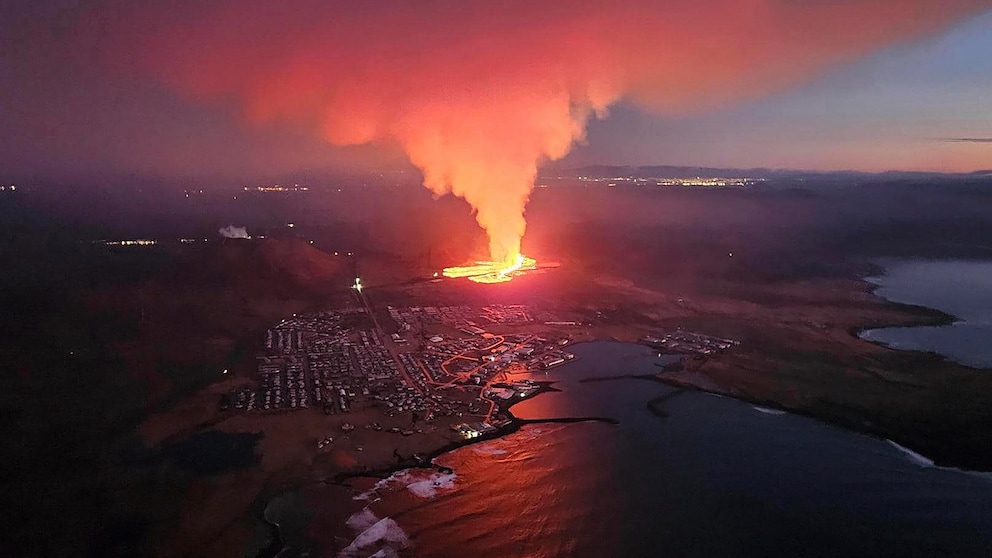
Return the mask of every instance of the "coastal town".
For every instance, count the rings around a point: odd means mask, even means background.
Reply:
[[[449,428],[466,440],[499,430],[510,422],[508,405],[539,392],[542,385],[529,376],[570,362],[575,356],[565,349],[572,340],[567,336],[521,332],[541,325],[532,310],[522,305],[491,305],[479,307],[457,306],[387,307],[385,316],[376,317],[366,306],[287,317],[265,333],[264,344],[257,358],[257,384],[238,389],[221,400],[222,409],[247,413],[319,412],[340,417],[338,432],[315,438],[317,451],[332,446],[336,437],[358,428],[388,432],[403,436]]]

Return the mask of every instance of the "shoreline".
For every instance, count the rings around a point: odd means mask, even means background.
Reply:
[[[865,285],[864,291],[878,300],[898,308],[908,310],[917,317],[917,320],[895,324],[862,325],[848,328],[848,334],[860,340],[867,342],[889,349],[902,351],[904,349],[895,349],[878,342],[863,338],[861,334],[866,331],[881,329],[906,327],[904,328],[921,327],[943,327],[962,321],[959,317],[939,309],[919,304],[909,303],[892,300],[878,294],[877,290],[882,286],[869,280],[874,277],[883,277],[885,273],[881,275],[865,275],[857,279]]]
[[[656,374],[634,374],[586,378],[579,382],[594,382],[633,379],[657,382],[677,390],[645,402],[648,411],[662,419],[669,415],[661,406],[667,399],[692,391],[731,398],[746,404],[810,418],[830,426],[866,436],[918,456],[928,464],[922,466],[954,470],[962,473],[983,475],[992,471],[992,463],[979,467],[967,468],[956,466],[967,459],[955,459],[953,451],[941,456],[933,456],[931,451],[920,448],[920,442],[926,439],[928,433],[922,432],[914,438],[912,431],[903,431],[883,427],[868,421],[866,414],[848,416],[790,406],[771,398],[744,394],[726,387],[708,376],[706,372],[699,372],[710,381],[708,386],[696,379],[675,377],[670,372],[660,371]],[[413,456],[384,467],[339,472],[329,477],[313,481],[307,484],[325,484],[349,487],[348,480],[364,478],[381,480],[406,469],[428,469],[444,474],[454,473],[450,468],[434,463],[435,459],[445,454],[477,443],[491,441],[517,432],[525,425],[546,422],[560,422],[569,423],[596,421],[617,424],[617,420],[603,417],[567,417],[552,419],[519,419],[510,410],[517,403],[556,389],[552,387],[557,381],[540,382],[541,387],[523,399],[513,401],[504,409],[511,421],[497,429],[471,439],[453,441],[432,449],[417,460]],[[890,327],[902,327],[947,326],[959,321],[957,317],[941,310],[919,305],[893,301],[880,296],[875,292],[881,286],[862,276],[857,279],[863,291],[890,308],[900,311],[903,319],[894,318],[884,323],[871,323],[846,328],[846,333],[855,340],[902,354],[921,354],[934,356],[974,372],[984,370],[961,364],[942,355],[925,351],[898,349],[861,337],[862,332]],[[627,343],[632,342],[611,336],[597,335],[574,344],[602,341]],[[898,385],[899,381],[877,376],[878,380]]]
[[[346,481],[363,478],[383,480],[401,471],[412,469],[432,470],[442,474],[451,474],[456,471],[448,467],[434,463],[436,458],[459,449],[480,443],[495,440],[519,431],[522,427],[533,424],[558,423],[571,424],[585,422],[600,422],[614,425],[619,424],[619,420],[608,417],[566,417],[539,419],[522,419],[513,414],[511,409],[514,405],[545,393],[559,390],[553,386],[557,381],[538,381],[539,388],[524,398],[514,400],[504,410],[511,418],[507,424],[497,429],[474,438],[455,441],[434,449],[419,460],[408,459],[385,467],[355,471],[341,471],[330,477],[310,482],[306,485],[321,484],[352,488]],[[251,558],[276,558],[286,547],[287,541],[281,532],[279,524],[269,520],[265,515],[270,503],[279,496],[280,491],[266,496],[258,519],[272,532],[272,538],[265,548]]]
[[[903,302],[892,300],[877,294],[877,290],[881,285],[869,281],[870,277],[866,277],[861,279],[870,286],[866,291],[887,304],[909,309],[920,314],[920,320],[907,323],[874,325],[850,328],[847,333],[860,340],[893,351],[922,353],[937,356],[944,360],[952,362],[971,370],[992,372],[992,367],[979,367],[960,361],[936,351],[898,348],[879,340],[870,339],[863,335],[867,332],[888,329],[910,329],[920,327],[946,327],[958,324],[968,324],[967,320],[943,310],[919,304]],[[924,318],[921,314],[927,314],[929,318]]]
[[[630,374],[588,378],[579,381],[582,383],[588,383],[627,380],[638,380],[655,382],[674,388],[676,390],[648,400],[645,404],[649,412],[662,419],[668,418],[669,414],[660,405],[675,397],[692,392],[731,399],[758,409],[773,410],[815,420],[829,426],[846,430],[881,442],[885,442],[902,451],[914,459],[920,466],[937,468],[969,474],[988,475],[992,474],[992,469],[970,469],[944,464],[892,439],[878,430],[864,427],[836,418],[828,418],[811,412],[782,405],[775,401],[749,397],[727,391],[717,390],[694,384],[690,381],[650,374]]]
[[[879,266],[880,274],[864,275],[858,279],[867,285],[865,291],[886,304],[910,310],[918,316],[919,320],[895,324],[884,324],[868,326],[860,326],[849,328],[848,333],[859,340],[890,350],[904,352],[914,352],[935,355],[945,360],[953,362],[971,370],[992,372],[992,367],[978,367],[958,361],[935,351],[929,351],[914,349],[904,349],[892,346],[883,342],[863,337],[864,332],[886,329],[906,329],[920,327],[945,327],[961,323],[969,323],[965,319],[940,309],[931,307],[921,304],[893,300],[878,294],[877,290],[883,285],[876,283],[870,279],[884,277],[886,268]]]
[[[816,420],[904,448],[931,462],[933,466],[969,473],[992,473],[992,463],[986,463],[982,468],[967,468],[958,466],[960,460],[928,455],[927,451],[916,447],[919,440],[913,441],[905,439],[908,434],[881,428],[866,420],[860,420],[834,415],[828,415],[781,404],[777,401],[734,392],[727,388],[715,389],[698,384],[691,379],[676,378],[663,371],[653,375],[631,375],[608,378],[588,379],[582,381],[602,381],[625,378],[650,380],[684,390],[691,390],[735,399],[748,404],[786,412]],[[902,354],[928,355],[953,364],[975,373],[980,373],[992,370],[988,368],[980,368],[961,363],[937,352],[894,348],[882,343],[863,338],[860,334],[864,331],[895,327],[946,327],[962,320],[942,310],[925,306],[894,301],[881,296],[875,292],[880,285],[872,282],[864,276],[859,279],[865,286],[865,292],[888,305],[908,311],[916,318],[907,322],[854,327],[848,328],[848,334],[860,341]],[[878,380],[896,384],[901,383],[875,375]]]
[[[567,417],[552,419],[520,419],[512,413],[511,408],[518,403],[557,389],[552,387],[557,381],[539,382],[541,387],[523,399],[515,400],[505,410],[511,418],[509,423],[500,428],[472,439],[453,442],[431,451],[420,461],[403,462],[391,466],[363,471],[345,471],[335,474],[329,484],[342,484],[350,478],[384,478],[400,470],[412,468],[438,468],[432,462],[436,457],[479,442],[489,441],[517,432],[523,425],[547,422],[566,422],[570,423],[596,421],[617,424],[617,420],[606,417]],[[688,390],[731,398],[741,402],[786,412],[810,418],[884,441],[892,441],[878,430],[864,428],[850,421],[834,417],[827,417],[811,412],[783,405],[774,400],[751,397],[724,389],[715,389],[697,384],[691,380],[671,377],[668,372],[662,371],[656,374],[626,374],[581,379],[581,383],[632,379],[652,381],[682,390],[661,397],[665,399]],[[917,319],[908,323],[871,325],[848,328],[848,334],[861,341],[902,353],[916,353],[937,355],[944,360],[953,360],[937,353],[925,351],[897,349],[860,337],[860,332],[891,327],[906,327],[945,326],[956,322],[959,318],[938,309],[892,301],[876,294],[877,285],[861,276],[860,280],[866,287],[865,291],[889,305],[911,310]],[[615,338],[593,338],[575,343],[575,345],[600,341],[628,343]],[[992,463],[988,471],[967,469],[957,469],[962,471],[983,472],[992,472]],[[961,364],[974,372],[985,370]],[[650,406],[655,400],[645,403]]]
[[[663,371],[657,374],[633,374],[586,378],[578,381],[584,383],[623,380],[638,380],[655,382],[677,389],[672,392],[656,397],[645,402],[646,409],[661,420],[669,415],[661,406],[667,400],[691,391],[730,398],[748,405],[779,411],[812,419],[836,428],[841,428],[891,445],[911,455],[919,456],[918,465],[951,470],[967,474],[985,475],[992,470],[960,468],[914,450],[912,442],[906,442],[898,432],[892,432],[838,416],[830,416],[784,405],[772,399],[752,397],[725,389],[715,389],[695,383],[691,380],[672,377]],[[559,423],[573,423],[595,421],[619,425],[618,420],[607,417],[564,417],[548,419],[520,419],[513,414],[511,409],[515,404],[551,391],[560,391],[552,385],[558,381],[540,382],[541,387],[524,399],[514,400],[505,410],[510,417],[510,422],[498,429],[475,438],[455,441],[433,449],[420,460],[408,459],[388,466],[374,469],[339,472],[332,476],[309,484],[328,484],[351,488],[348,480],[364,478],[381,480],[403,470],[414,469],[432,470],[442,474],[455,473],[451,468],[436,464],[433,460],[447,453],[479,443],[499,439],[519,431],[523,426],[550,422]],[[265,521],[276,532],[274,539],[265,551],[270,551],[281,541],[286,542],[276,525]],[[272,555],[267,553],[258,554],[257,558],[276,556],[284,547],[279,546]],[[623,342],[611,339],[593,339],[584,343],[600,341]]]
[[[332,484],[346,486],[345,481],[355,478],[372,478],[383,479],[399,471],[407,469],[433,469],[446,473],[451,472],[450,468],[434,464],[433,460],[445,454],[474,444],[498,439],[518,431],[524,426],[532,424],[559,423],[601,422],[609,424],[619,424],[618,420],[608,417],[563,417],[539,419],[521,419],[512,413],[511,408],[519,403],[552,391],[561,391],[551,385],[557,381],[538,382],[540,387],[526,397],[513,400],[511,404],[504,409],[511,418],[506,425],[474,438],[454,441],[428,452],[421,460],[406,460],[387,467],[383,467],[361,471],[343,471],[317,482],[324,484]]]

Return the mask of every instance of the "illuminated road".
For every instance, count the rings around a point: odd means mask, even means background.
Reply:
[[[462,352],[462,354],[452,356],[441,364],[441,369],[446,375],[453,376],[458,376],[459,374],[454,374],[447,370],[447,365],[457,359],[463,359],[477,362],[477,359],[466,356]],[[472,351],[489,351],[505,342],[505,337],[500,335],[493,337],[500,339],[492,345],[478,349],[472,349]],[[483,364],[480,364],[468,372],[460,374],[469,376],[483,366]],[[451,386],[454,381],[453,379],[446,384]]]
[[[387,336],[381,327],[364,292],[365,289],[354,289],[359,300],[363,305],[366,311],[370,317],[383,345],[397,364],[397,368],[407,384],[412,387],[423,396],[424,392],[421,388],[410,376]]]
[[[480,387],[479,399],[488,402],[490,407],[484,418],[483,422],[490,422],[494,413],[497,408],[497,403],[489,398],[485,397],[484,393],[488,390],[495,381],[504,381],[506,378],[506,371],[501,371]],[[475,362],[477,359],[466,356],[462,353],[451,357],[443,362],[441,366],[442,371],[446,374],[454,378],[445,384],[434,384],[449,387],[454,386],[455,376],[470,377],[486,364],[482,363],[469,370],[460,374],[453,374],[449,372],[446,365],[458,359],[463,359]],[[505,336],[500,335],[493,337],[499,340],[486,347],[479,349],[472,349],[471,352],[480,351],[489,351],[499,346],[505,342]],[[534,336],[531,336],[518,343],[506,352],[514,352],[531,340]]]

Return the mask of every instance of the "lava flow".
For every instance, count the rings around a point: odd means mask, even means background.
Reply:
[[[443,273],[444,277],[455,278],[467,277],[471,281],[488,284],[506,282],[526,271],[536,269],[537,265],[535,259],[518,254],[512,263],[488,261],[476,261],[476,265],[444,268]]]

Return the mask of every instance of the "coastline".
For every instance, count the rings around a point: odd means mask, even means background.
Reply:
[[[435,449],[427,454],[420,460],[412,460],[400,462],[393,466],[364,471],[345,471],[337,473],[330,479],[326,479],[320,482],[329,484],[346,485],[345,481],[356,478],[385,478],[401,470],[418,468],[423,469],[433,469],[443,473],[450,473],[451,469],[433,463],[434,459],[450,452],[479,443],[501,438],[518,431],[524,426],[532,424],[599,422],[610,424],[619,424],[619,420],[608,417],[566,417],[539,419],[521,419],[512,414],[511,408],[519,403],[551,391],[560,391],[550,386],[556,382],[538,382],[542,387],[530,394],[524,398],[517,399],[504,409],[510,417],[510,422],[503,426],[474,438],[456,441]]]
[[[979,469],[969,469],[948,465],[915,450],[912,441],[905,444],[900,442],[905,438],[898,433],[875,427],[862,421],[854,421],[838,415],[832,416],[786,405],[774,399],[748,396],[722,387],[716,388],[691,379],[675,377],[670,373],[661,372],[657,374],[635,374],[585,378],[579,382],[594,382],[624,380],[652,381],[676,388],[674,392],[668,393],[645,402],[648,411],[663,420],[668,414],[662,407],[663,403],[673,397],[692,391],[730,398],[753,406],[806,417],[888,443],[912,456],[918,456],[916,460],[920,466],[946,468],[969,474],[985,475],[986,471]],[[505,409],[510,418],[510,422],[498,429],[471,439],[458,440],[433,449],[418,460],[412,458],[384,467],[363,470],[341,471],[329,478],[321,479],[319,483],[350,487],[347,481],[362,478],[383,480],[398,472],[410,469],[429,469],[444,475],[455,472],[448,467],[434,463],[435,459],[450,452],[479,443],[501,438],[519,431],[524,425],[548,422],[582,422],[592,420],[616,424],[617,420],[601,417],[571,417],[552,419],[520,419],[513,414],[511,409],[515,404],[550,391],[559,391],[552,386],[558,381],[540,382],[541,387],[523,399],[513,401]],[[276,556],[283,548],[279,548],[275,554],[259,554],[260,557]],[[618,341],[614,339],[593,339],[582,343],[597,341]],[[947,319],[943,316],[937,315],[937,319]],[[278,526],[268,522],[277,530]]]
[[[524,426],[534,424],[596,422],[611,424],[619,424],[618,420],[608,417],[567,417],[540,419],[521,419],[512,413],[512,406],[548,392],[561,391],[552,386],[558,381],[541,381],[536,383],[541,386],[525,397],[514,399],[503,409],[511,419],[508,423],[496,429],[473,438],[453,441],[427,452],[419,460],[412,457],[385,467],[346,471],[341,471],[330,477],[315,481],[307,484],[333,485],[351,489],[348,480],[359,479],[369,479],[384,480],[399,472],[412,469],[432,470],[440,474],[449,475],[455,472],[451,468],[434,463],[435,459],[450,452],[480,443],[498,439],[517,432]],[[281,531],[278,523],[269,520],[266,515],[269,504],[281,495],[278,491],[267,496],[261,510],[259,519],[267,526],[272,534],[269,544],[252,558],[274,558],[286,549],[290,543]],[[343,524],[338,534],[343,531]]]
[[[868,292],[887,303],[911,309],[915,312],[928,312],[932,315],[939,315],[932,320],[919,323],[882,324],[877,326],[856,328],[850,332],[859,339],[890,350],[903,351],[914,351],[933,355],[971,369],[992,372],[992,363],[979,363],[972,361],[968,357],[954,356],[942,353],[937,350],[918,349],[901,347],[895,344],[874,338],[869,333],[879,331],[909,330],[919,327],[930,327],[939,328],[957,325],[967,327],[976,323],[973,321],[947,311],[920,303],[890,299],[878,294],[877,289],[883,286],[872,279],[881,279],[884,275],[878,274],[863,278],[870,286]]]
[[[716,388],[706,385],[689,377],[678,377],[664,371],[651,375],[637,375],[585,380],[583,381],[599,381],[625,378],[651,380],[676,388],[732,398],[753,405],[807,417],[896,445],[928,461],[933,466],[978,474],[992,473],[992,461],[980,461],[980,466],[961,467],[962,462],[974,461],[955,454],[932,455],[927,449],[919,447],[921,440],[910,431],[901,431],[883,428],[869,421],[839,414],[828,414],[785,404],[775,399],[752,396],[729,389],[715,382]],[[882,343],[863,338],[861,332],[891,327],[938,327],[951,325],[961,320],[955,316],[939,309],[890,300],[877,294],[878,285],[864,276],[859,279],[865,287],[865,292],[889,307],[906,311],[914,318],[896,323],[884,323],[855,326],[847,329],[851,337],[895,353],[910,356],[923,356],[935,359],[974,373],[980,373],[990,370],[963,364],[936,352],[894,348]],[[904,383],[876,374],[875,378],[881,381],[894,384]]]
[[[865,325],[849,328],[848,333],[858,339],[889,349],[891,348],[884,344],[863,338],[862,333],[871,330],[898,327],[919,327],[932,326],[936,327],[947,326],[962,321],[959,317],[942,310],[919,304],[909,303],[892,300],[878,294],[878,290],[882,285],[871,280],[875,278],[882,278],[885,274],[885,268],[877,264],[872,264],[878,266],[878,272],[864,275],[858,278],[865,287],[864,292],[873,296],[876,300],[881,301],[888,305],[910,311],[914,315],[918,316],[918,321],[914,321],[895,323],[884,323],[873,325]]]
[[[788,302],[803,310],[764,316],[762,320],[752,322],[749,306],[693,306],[690,316],[654,314],[650,323],[630,323],[629,318],[572,332],[577,343],[608,341],[634,343],[651,328],[679,326],[720,333],[746,340],[742,347],[710,357],[699,370],[604,378],[580,380],[641,379],[662,383],[671,387],[733,398],[745,403],[802,416],[877,439],[899,444],[943,466],[974,472],[992,470],[992,459],[982,453],[968,454],[962,448],[973,443],[974,437],[953,446],[943,432],[960,430],[961,423],[972,430],[984,423],[967,423],[968,415],[938,434],[898,420],[876,421],[871,412],[885,405],[845,405],[843,399],[830,401],[832,395],[842,396],[851,384],[831,385],[850,369],[869,377],[875,388],[899,397],[902,389],[922,393],[931,386],[914,383],[917,376],[901,373],[906,362],[917,371],[929,367],[938,372],[977,372],[975,368],[939,364],[946,359],[918,351],[895,350],[859,337],[861,331],[883,327],[945,325],[955,322],[955,317],[936,309],[889,301],[875,294],[878,286],[862,278],[849,278],[840,283],[809,286],[807,291],[787,291]],[[384,454],[376,458],[367,450],[357,454],[344,447],[355,460],[347,464],[329,461],[299,463],[266,477],[257,501],[263,507],[287,489],[321,486],[351,487],[351,479],[383,479],[405,469],[428,469],[444,473],[449,470],[432,462],[438,457],[466,446],[511,435],[533,421],[517,418],[510,409],[521,399],[507,402],[507,423],[497,430],[466,440],[436,434],[408,439],[403,460],[386,463]],[[827,374],[815,376],[816,385],[799,383],[810,379],[774,373],[775,366],[797,365],[820,365]],[[333,538],[328,525],[324,532],[314,532],[310,540],[319,542],[320,547],[338,548],[343,537]],[[775,382],[787,386],[793,381],[803,389],[810,389],[811,399],[789,397]],[[556,382],[542,382],[542,388],[528,395],[527,399],[555,389]],[[648,410],[663,418],[662,402],[647,400]],[[857,371],[852,362],[866,357],[875,361]],[[231,425],[219,424],[220,429],[238,431],[251,425]],[[343,510],[353,505],[349,498],[333,504]],[[336,526],[339,535],[351,536],[343,522]],[[837,294],[825,299],[823,285]],[[602,419],[598,417],[572,417],[569,421]],[[820,308],[828,308],[830,313],[819,314]],[[294,418],[278,418],[289,424]],[[884,418],[900,418],[896,413]]]

